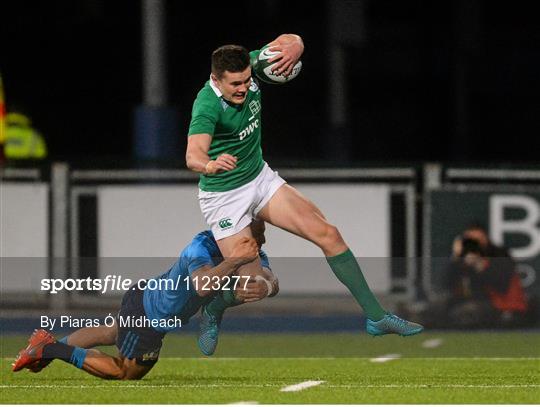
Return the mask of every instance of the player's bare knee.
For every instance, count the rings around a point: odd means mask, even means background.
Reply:
[[[137,377],[133,374],[132,369],[124,365],[125,366],[120,366],[119,369],[112,374],[110,378],[114,380],[137,380],[141,377]]]
[[[139,380],[143,378],[148,372],[151,368],[151,366],[142,366],[137,363],[136,359],[124,359],[120,367],[121,371],[122,372],[118,372],[117,380]]]
[[[128,380],[130,370],[134,361],[124,358],[114,358],[114,364],[107,369],[108,370],[106,374],[106,379],[113,380]]]
[[[322,250],[326,252],[326,251],[330,251],[334,250],[338,246],[344,243],[341,235],[337,227],[328,223],[323,230],[322,230],[317,243]]]
[[[122,366],[120,365],[113,369],[112,369],[108,372],[107,373],[105,378],[109,380],[125,380],[126,378],[126,369]]]

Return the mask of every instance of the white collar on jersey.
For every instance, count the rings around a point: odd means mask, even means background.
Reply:
[[[214,82],[211,75],[210,76],[209,82],[212,89],[215,93],[218,96],[216,97],[221,97],[222,95],[222,93],[214,83]]]

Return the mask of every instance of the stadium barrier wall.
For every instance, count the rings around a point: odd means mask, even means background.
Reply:
[[[172,169],[84,170],[71,168],[65,163],[54,163],[49,171],[42,168],[5,168],[1,170],[2,238],[0,244],[2,263],[2,301],[27,306],[27,299],[47,302],[51,307],[61,309],[70,304],[98,304],[103,300],[87,295],[45,295],[36,288],[43,277],[61,278],[108,275],[116,267],[123,267],[126,275],[148,277],[166,268],[195,233],[205,228],[197,203],[196,175],[186,170]],[[280,174],[316,202],[333,222],[338,225],[363,263],[371,261],[367,257],[391,260],[365,264],[370,281],[377,291],[389,293],[396,298],[413,299],[419,286],[429,298],[434,298],[442,292],[442,274],[454,237],[472,221],[481,221],[488,227],[493,241],[506,246],[517,259],[523,283],[530,293],[539,296],[540,284],[537,274],[540,264],[540,169],[458,168],[433,164],[424,166],[422,189],[415,167],[339,169],[282,169]],[[329,272],[316,247],[269,226],[267,251],[277,261],[275,269],[282,283],[282,294],[343,294],[344,290]],[[130,259],[139,258],[137,263],[141,266],[141,257],[161,259],[145,267],[133,267]],[[422,239],[422,273],[417,275],[417,244]],[[127,259],[119,265],[110,259],[97,262],[96,257]],[[421,207],[422,218],[415,216]],[[397,258],[412,259],[401,263]]]
[[[47,295],[32,288],[38,286],[41,279],[49,276],[50,266],[48,261],[50,246],[50,199],[50,184],[41,168],[1,168],[0,173],[1,180],[0,187],[0,287],[2,300],[12,298],[21,302],[21,292],[26,300],[30,299],[37,303],[43,303],[47,301]]]
[[[135,277],[149,277],[164,271],[195,233],[206,228],[197,204],[197,176],[189,171],[173,169],[86,170],[69,168],[66,163],[53,163],[49,182],[42,183],[42,202],[51,202],[49,210],[42,210],[41,222],[48,225],[46,238],[35,236],[48,250],[37,252],[49,271],[33,272],[34,277],[68,278],[102,277],[112,273]],[[377,291],[391,294],[397,298],[413,298],[416,265],[409,262],[391,262],[391,257],[416,258],[416,205],[415,201],[416,173],[414,168],[362,168],[356,169],[282,169],[280,174],[318,204],[329,218],[338,225],[356,253],[367,261],[368,277]],[[275,269],[282,283],[282,294],[319,294],[340,295],[346,292],[328,270],[326,263],[316,247],[269,226],[267,251],[274,260]],[[103,298],[73,292],[48,296],[53,308],[61,309],[69,305],[98,305],[103,303]],[[18,186],[37,188],[36,180],[13,178],[4,170],[2,177],[4,186],[17,180]],[[10,234],[10,244],[26,245],[22,228],[17,234]],[[25,205],[15,206],[13,217],[25,217]],[[142,267],[141,257],[155,260],[146,268]],[[35,293],[37,285],[34,280],[29,290]],[[10,301],[22,302],[21,297],[14,295]],[[3,290],[9,290],[11,283],[6,281]],[[13,200],[19,199],[8,190]]]
[[[198,206],[196,185],[180,186],[99,186],[96,191],[97,204],[98,257],[134,258],[138,257],[175,259],[186,244],[199,232],[207,228]],[[322,184],[298,185],[303,193],[318,204],[327,217],[340,226],[341,232],[355,253],[362,253],[363,257],[386,259],[390,256],[389,217],[389,188],[385,185],[335,184]],[[327,262],[311,261],[306,259],[321,259],[320,250],[315,246],[268,224],[266,235],[267,243],[263,248],[271,258],[271,264],[281,280],[282,294],[343,294],[347,291],[328,271]],[[102,263],[98,270],[98,278],[115,273],[135,279],[152,277],[167,269],[159,268],[144,270],[132,267],[132,261],[124,261],[107,267],[107,263]],[[377,267],[366,268],[367,276],[374,290],[387,293],[391,288],[389,263],[380,261]],[[307,258],[302,261],[286,262],[286,258]]]

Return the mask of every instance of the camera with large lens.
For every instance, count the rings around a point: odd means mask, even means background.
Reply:
[[[477,240],[469,238],[464,238],[462,241],[462,246],[461,257],[465,257],[466,255],[470,253],[477,254],[481,256],[485,255],[484,254],[484,251],[481,246],[479,242]]]

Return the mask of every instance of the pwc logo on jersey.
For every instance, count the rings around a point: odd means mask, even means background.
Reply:
[[[231,219],[229,218],[224,218],[220,220],[219,220],[218,224],[221,229],[221,230],[225,230],[229,229],[233,227],[233,223]]]
[[[256,119],[255,121],[251,123],[244,129],[239,133],[239,137],[240,141],[244,140],[244,139],[252,133],[253,133],[254,130],[259,127],[259,119]]]

